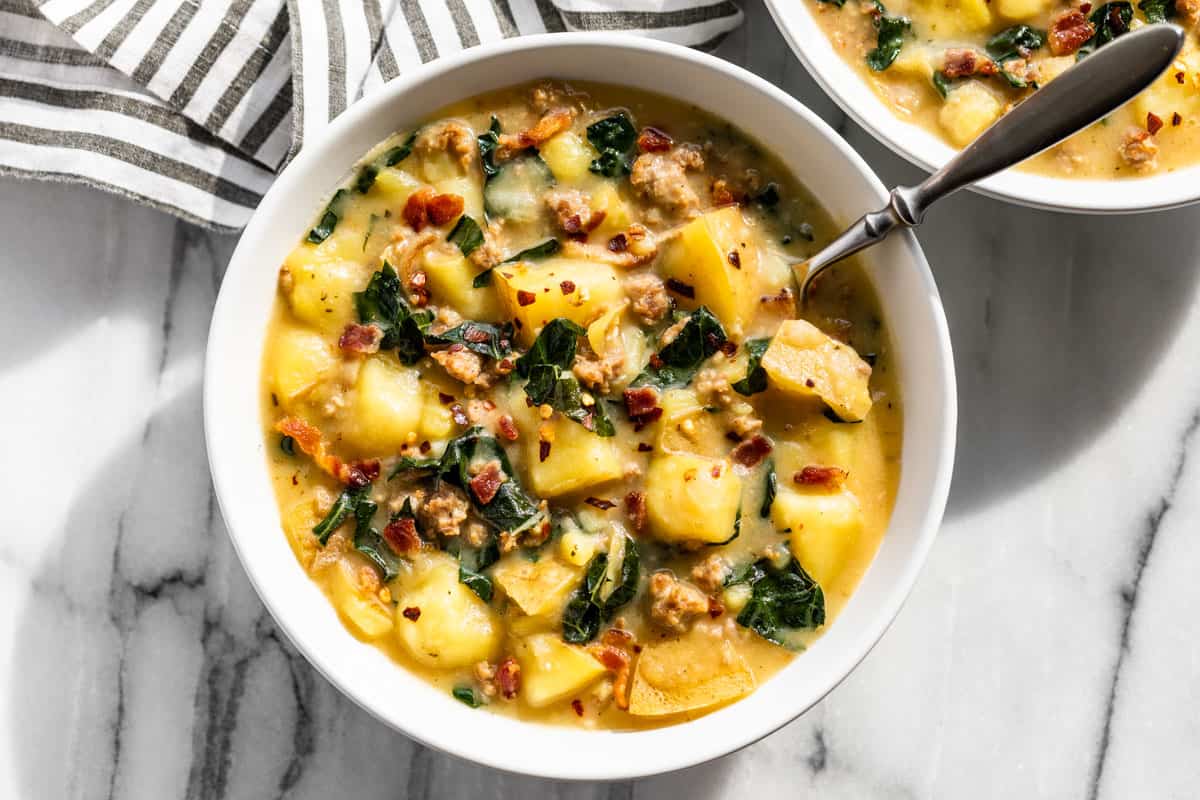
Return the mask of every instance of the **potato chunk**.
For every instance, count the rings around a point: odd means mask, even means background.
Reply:
[[[458,579],[458,565],[451,557],[440,554],[418,557],[411,573],[400,578],[395,623],[399,642],[417,662],[426,666],[447,669],[466,666],[495,657],[500,645],[501,627],[494,611]],[[403,610],[415,607],[420,612],[416,619],[403,616]]]
[[[939,113],[939,122],[952,144],[962,148],[971,142],[1000,116],[1003,110],[1002,102],[980,81],[970,80],[950,92]]]
[[[355,397],[350,406],[350,416],[345,433],[351,441],[365,451],[374,452],[393,451],[406,442],[409,435],[419,431],[422,420],[422,389],[416,370],[402,366],[388,355],[378,355],[367,358],[359,371],[355,386]]]
[[[645,480],[645,493],[648,519],[651,531],[661,540],[673,542],[697,541],[712,543],[725,542],[732,537],[741,494],[741,484],[728,461],[683,453],[670,453],[657,456],[651,460]]]
[[[559,635],[552,633],[530,635],[514,642],[513,649],[521,668],[522,686],[521,695],[531,707],[542,707],[566,698],[585,689],[605,673],[605,668],[581,647],[564,643]]]
[[[663,414],[658,424],[657,450],[668,453],[690,453],[717,458],[729,449],[729,443],[716,416],[706,411],[705,406],[692,389],[673,389],[665,392],[660,402]]]
[[[597,157],[597,151],[579,135],[571,131],[565,131],[545,142],[539,149],[539,154],[550,170],[557,182],[567,184],[577,183],[590,175],[589,168],[591,161]]]
[[[346,325],[356,319],[353,294],[363,289],[370,277],[366,268],[350,260],[342,260],[329,256],[338,252],[336,247],[345,237],[331,237],[316,248],[299,247],[290,254],[284,265],[290,276],[284,285],[288,302],[296,317],[327,334],[340,335]],[[358,240],[360,247],[362,238],[360,233]]]
[[[959,36],[988,28],[992,22],[992,15],[989,5],[989,0],[915,0],[916,18],[923,30],[939,37]]]
[[[540,420],[535,409],[527,409],[522,399],[518,398],[514,403],[514,409],[524,443],[526,464],[533,493],[541,497],[553,497],[620,478],[624,474],[617,437],[600,437],[580,424],[559,415],[549,420]],[[544,435],[549,442],[548,452],[542,447],[541,440]]]
[[[553,258],[538,264],[523,263],[503,265],[495,270],[495,283],[506,314],[517,322],[517,335],[525,345],[529,345],[547,322],[561,316],[585,327],[591,322],[623,300],[623,293],[615,270],[609,265],[575,259]]]
[[[993,7],[997,14],[1009,20],[1015,21],[1032,19],[1044,13],[1051,5],[1050,0],[995,0]]]
[[[329,341],[320,334],[297,326],[281,325],[272,343],[270,352],[269,371],[276,396],[287,407],[291,400],[306,392],[333,371],[338,360]]]
[[[631,690],[629,712],[636,716],[660,716],[701,709],[730,701],[753,691],[756,683],[753,673],[734,645],[709,626],[698,626],[682,636],[646,645],[638,659]]]
[[[844,488],[834,492],[799,492],[781,488],[771,508],[772,522],[779,530],[790,531],[790,549],[795,557],[820,585],[826,586],[839,575],[845,566],[846,560],[863,528],[863,514],[856,497]]]
[[[783,322],[760,361],[770,381],[788,393],[804,397],[819,397],[843,420],[852,422],[864,419],[870,410],[872,403],[869,387],[871,369],[850,346],[833,339],[805,320],[791,320]]]
[[[428,288],[435,304],[450,306],[466,319],[488,322],[498,321],[503,314],[493,286],[475,288],[472,283],[479,271],[456,249],[429,247],[423,252],[420,264],[427,276]]]
[[[567,597],[579,582],[582,574],[580,570],[549,556],[540,558],[537,562],[530,562],[524,555],[514,553],[502,559],[492,570],[493,579],[504,592],[527,616],[552,616],[557,614],[566,603]]]
[[[759,294],[757,281],[759,253],[756,234],[748,226],[737,206],[728,206],[705,214],[684,226],[679,236],[665,249],[660,265],[663,277],[672,278],[694,289],[695,299],[677,298],[684,307],[692,308],[704,304],[712,310],[732,336],[739,337],[755,313]]]
[[[335,606],[354,632],[363,638],[369,640],[377,639],[390,632],[394,626],[392,609],[384,604],[377,595],[379,587],[374,567],[345,558],[331,567],[328,584]]]

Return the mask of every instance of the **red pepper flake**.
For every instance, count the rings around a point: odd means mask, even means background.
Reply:
[[[736,353],[738,349],[736,343],[727,339],[719,347],[720,352],[727,358],[732,358]]]
[[[717,599],[715,597],[709,596],[708,601],[708,613],[710,617],[714,619],[720,617],[725,611],[724,605]]]
[[[749,468],[756,466],[771,452],[772,446],[769,440],[759,434],[750,439],[739,443],[731,452],[731,458],[740,465]]]
[[[639,491],[631,491],[625,495],[624,500],[625,509],[633,525],[635,531],[641,532],[645,528],[647,520],[647,511],[646,498],[644,493]]]
[[[1185,73],[1182,71],[1178,71],[1174,73],[1175,80],[1179,84],[1183,84],[1185,79]]]
[[[719,464],[714,464],[710,471],[711,476],[715,479],[720,479],[722,472],[722,466]]]
[[[815,384],[813,380],[810,378],[805,380],[805,383],[806,387],[810,388],[814,388]]]
[[[695,295],[695,288],[690,285],[673,278],[668,278],[665,285],[667,290],[686,298],[690,299],[694,299]]]
[[[517,441],[519,434],[512,416],[507,414],[500,416],[497,421],[497,427],[501,437],[509,441]]]
[[[403,608],[402,615],[409,620],[415,622],[421,617],[421,608],[414,606]]]
[[[470,420],[461,404],[455,403],[450,408],[453,421],[460,426],[466,426],[470,424]]]
[[[506,657],[498,666],[496,672],[496,682],[502,696],[508,700],[514,699],[520,690],[520,665],[511,657]]]
[[[652,445],[643,442],[639,442],[636,449],[640,452],[649,452],[653,451]]]
[[[391,548],[398,554],[413,553],[420,549],[421,541],[415,526],[415,521],[411,518],[399,518],[388,523],[383,530],[382,536]]]
[[[382,329],[377,325],[364,325],[352,323],[347,325],[339,340],[339,348],[348,352],[362,354],[368,354],[378,352],[383,335]]]
[[[560,281],[560,288],[563,295],[568,295],[576,290],[576,284],[569,280]]]
[[[494,460],[489,462],[476,474],[470,479],[469,484],[472,492],[481,504],[487,505],[494,499],[500,487],[505,481],[505,476],[498,461]]]
[[[665,152],[670,150],[673,142],[670,136],[658,128],[647,126],[640,133],[637,140],[637,144],[640,151],[645,153],[658,152]]]
[[[551,442],[543,440],[539,440],[539,462],[544,462],[550,454],[551,450]]]
[[[418,450],[423,454],[427,454],[431,449],[431,443],[427,440],[425,440],[420,443]]]
[[[818,486],[830,489],[840,487],[847,477],[848,473],[843,469],[836,467],[816,465],[810,465],[795,473],[793,479],[796,484],[807,486]]]
[[[571,706],[575,713],[581,718],[584,714],[584,708],[582,702],[578,698],[571,700]]]
[[[590,496],[585,499],[584,502],[600,510],[608,510],[615,507],[616,503],[605,499]]]
[[[298,474],[293,474],[291,478],[292,485],[294,486],[298,485]]]
[[[741,261],[739,252],[736,250],[732,250],[727,255],[728,262],[736,269],[741,269]]]
[[[518,304],[523,307],[533,304],[536,300],[536,295],[532,292],[523,290],[519,290],[516,295]]]
[[[512,358],[505,357],[496,362],[495,367],[496,372],[501,375],[506,375],[512,372],[515,368],[515,362]]]
[[[448,405],[454,402],[456,398],[452,395],[445,393],[439,392],[439,401],[444,405]]]
[[[624,252],[628,247],[628,239],[624,233],[619,233],[610,238],[607,244],[607,249],[612,252],[617,253]]]
[[[1181,115],[1177,112],[1173,112],[1171,122],[1172,126],[1179,126],[1182,121]]]
[[[1148,112],[1146,120],[1146,130],[1152,135],[1156,134],[1163,126],[1163,122],[1161,118],[1156,115],[1152,112]]]

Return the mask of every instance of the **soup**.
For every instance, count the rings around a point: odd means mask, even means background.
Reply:
[[[727,123],[665,98],[611,86],[541,83],[483,95],[445,109],[417,128],[396,134],[366,154],[283,263],[263,364],[264,437],[284,530],[302,567],[320,586],[353,634],[468,705],[535,720],[605,728],[647,727],[685,720],[742,697],[804,650],[834,619],[873,557],[888,522],[898,479],[902,419],[889,342],[872,289],[856,265],[824,276],[800,314],[789,264],[834,234],[829,218],[784,167]]]
[[[1177,17],[1177,21],[1193,26],[1200,15],[1200,4],[1146,0],[1142,2],[1074,3],[1061,0],[889,0],[887,6],[872,0],[844,0],[837,2],[808,1],[815,18],[840,53],[899,117],[925,128],[955,147],[962,147],[1039,86],[1046,84],[1089,53],[1140,25]],[[1180,55],[1163,76],[1125,107],[1023,165],[1023,169],[1057,177],[1110,178],[1152,175],[1190,165],[1200,159],[1200,56],[1194,36],[1189,36]]]

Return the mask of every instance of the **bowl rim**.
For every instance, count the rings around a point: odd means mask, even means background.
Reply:
[[[679,731],[694,729],[729,709],[722,709],[692,721],[641,731],[577,731],[560,727],[532,724],[489,713],[486,718],[461,716],[462,721],[499,735],[521,730],[544,742],[568,742],[584,749],[595,742],[599,752],[622,752],[630,756],[629,762],[586,764],[549,758],[514,760],[511,748],[494,751],[470,745],[482,736],[458,738],[446,735],[445,725],[388,712],[342,670],[341,657],[317,646],[316,635],[289,605],[284,590],[268,574],[268,564],[256,562],[247,552],[252,499],[232,478],[244,457],[236,456],[228,435],[220,432],[219,408],[226,393],[222,349],[244,341],[231,308],[240,276],[255,267],[252,254],[268,231],[267,213],[306,179],[325,149],[344,137],[378,109],[419,86],[473,63],[539,49],[590,47],[688,62],[691,66],[724,74],[812,128],[838,151],[881,203],[887,196],[882,184],[863,160],[836,132],[797,100],[752,73],[715,57],[670,43],[622,33],[543,33],[472,48],[413,69],[356,103],[310,141],[270,188],[241,236],[225,275],[213,311],[206,356],[203,388],[205,439],[215,494],[233,546],[249,580],[278,627],[297,650],[330,683],[357,705],[389,727],[424,745],[498,770],[561,780],[623,780],[674,771],[706,762],[755,743],[804,713],[846,678],[881,638],[909,594],[937,534],[951,484],[958,407],[949,331],[931,272],[914,235],[905,230],[887,245],[901,249],[916,274],[913,277],[924,304],[917,314],[927,317],[938,347],[932,392],[941,400],[935,440],[927,444],[932,454],[931,477],[920,485],[920,495],[927,499],[917,518],[913,543],[895,571],[898,574],[878,592],[881,599],[837,662],[831,678],[815,683],[800,700],[760,710],[762,718],[740,728],[720,728],[721,734],[707,741],[678,746],[688,736]],[[479,714],[451,701],[448,693],[437,708],[437,717],[460,719],[459,715]],[[389,660],[391,667],[416,681],[422,680]],[[552,740],[535,731],[550,728]],[[748,704],[749,696],[728,708]]]
[[[804,0],[765,0],[766,6],[786,42],[818,85],[850,118],[898,156],[932,174],[959,152],[930,132],[895,115],[833,47]],[[1102,215],[1143,213],[1173,209],[1200,201],[1200,164],[1148,176],[1109,180],[1054,177],[1008,169],[967,188],[991,198],[1041,210]]]

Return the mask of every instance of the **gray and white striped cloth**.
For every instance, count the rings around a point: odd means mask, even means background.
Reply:
[[[310,136],[354,101],[411,67],[471,46],[523,34],[578,30],[623,30],[702,48],[712,47],[743,18],[733,0],[0,0],[0,175],[79,182],[106,189],[213,228],[232,230],[243,227],[277,172]]]

